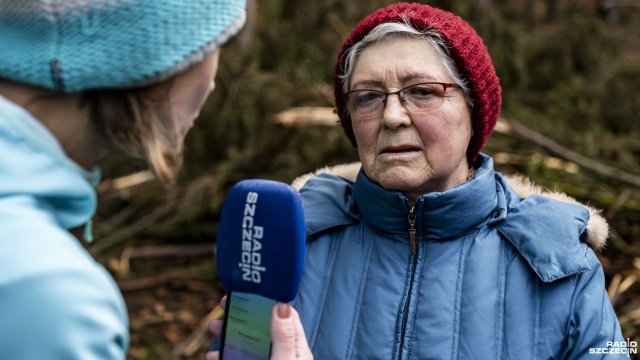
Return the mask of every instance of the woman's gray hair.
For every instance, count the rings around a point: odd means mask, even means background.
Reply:
[[[439,55],[443,62],[444,66],[455,83],[460,85],[470,109],[473,109],[473,102],[467,82],[460,73],[450,55],[446,44],[440,33],[435,30],[430,29],[421,31],[412,26],[409,19],[405,18],[403,23],[395,22],[389,22],[378,25],[372,30],[360,41],[350,48],[345,52],[342,73],[339,77],[343,82],[343,93],[349,92],[350,80],[355,64],[361,52],[372,43],[377,42],[395,35],[402,35],[422,39]]]

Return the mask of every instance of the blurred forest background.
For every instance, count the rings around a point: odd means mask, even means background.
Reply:
[[[98,187],[100,205],[94,221],[95,242],[87,248],[112,272],[122,290],[129,309],[131,333],[130,359],[202,359],[213,339],[206,329],[209,320],[220,315],[217,305],[224,292],[217,278],[214,253],[218,215],[224,197],[232,185],[245,178],[262,178],[290,182],[298,176],[324,166],[356,161],[356,153],[326,108],[332,108],[332,72],[339,47],[358,21],[374,10],[393,1],[373,0],[249,0],[247,27],[223,49],[216,89],[187,140],[184,169],[177,185],[167,189],[151,177],[142,163],[124,162],[114,156],[103,164],[104,180]],[[605,270],[607,286],[626,338],[640,340],[640,83],[640,0],[444,0],[423,2],[454,12],[471,23],[486,41],[503,86],[504,103],[501,123],[483,151],[495,157],[499,171],[526,175],[539,185],[568,194],[601,210],[611,226],[609,245],[599,256]],[[303,117],[281,112],[300,107],[318,107],[315,118]]]

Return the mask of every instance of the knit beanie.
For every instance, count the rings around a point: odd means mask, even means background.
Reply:
[[[62,92],[76,92],[88,89],[115,88],[129,88],[151,84],[167,79],[197,63],[239,31],[245,21],[245,0],[1,0],[0,5],[0,78],[34,85]]]
[[[358,24],[344,43],[338,57],[334,72],[334,92],[337,110],[343,129],[353,145],[357,147],[350,117],[348,112],[343,94],[343,81],[339,78],[344,72],[345,52],[361,40],[378,25],[389,22],[395,22],[404,23],[403,18],[408,18],[415,29],[433,29],[440,33],[447,46],[451,57],[463,77],[467,82],[474,105],[471,116],[474,133],[467,151],[467,157],[470,164],[474,162],[497,122],[501,106],[501,89],[500,84],[487,49],[482,40],[470,25],[459,17],[451,13],[425,5],[416,3],[396,3],[376,11],[367,17]]]

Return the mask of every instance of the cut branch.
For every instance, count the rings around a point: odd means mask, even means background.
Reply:
[[[186,269],[145,278],[123,281],[118,282],[118,286],[122,292],[139,290],[159,286],[176,279],[189,279],[201,273],[203,271],[198,267],[191,267]]]
[[[172,351],[171,356],[167,359],[179,359],[183,357],[191,357],[195,356],[205,342],[209,334],[208,330],[208,326],[211,321],[212,320],[221,318],[224,313],[222,307],[218,305],[208,314],[202,319],[196,329],[186,338],[176,345]]]
[[[582,167],[609,178],[613,178],[630,185],[640,188],[640,176],[619,169],[590,159],[561,145],[554,141],[532,130],[517,122],[500,119],[500,125],[495,128],[496,131],[504,134],[514,134],[531,141],[543,147],[550,152],[569,161],[573,162]]]
[[[132,248],[128,254],[128,259],[145,258],[155,258],[178,257],[184,256],[187,257],[191,256],[214,255],[215,244],[196,244],[194,245],[172,245],[150,246],[144,246],[136,248]]]
[[[103,238],[89,247],[90,252],[94,255],[100,254],[109,248],[117,244],[130,238],[139,232],[145,229],[159,219],[166,215],[175,208],[175,204],[177,200],[177,194],[169,194],[167,197],[166,203],[160,206],[150,213],[144,216],[131,225],[123,228]]]

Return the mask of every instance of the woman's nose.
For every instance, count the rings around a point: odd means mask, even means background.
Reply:
[[[411,126],[411,119],[408,112],[404,106],[402,98],[399,94],[389,94],[386,99],[386,102],[384,106],[384,110],[382,114],[382,124],[386,127],[392,129],[400,127],[407,127]]]

